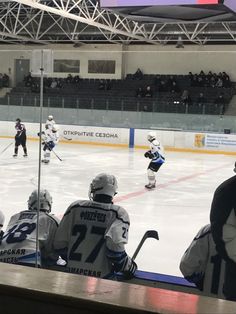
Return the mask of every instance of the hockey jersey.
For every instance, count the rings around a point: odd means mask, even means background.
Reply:
[[[163,164],[165,162],[164,149],[161,144],[157,140],[153,140],[150,144],[150,151],[152,155],[152,162],[160,164]]]
[[[208,224],[200,229],[200,230],[184,254],[181,260],[180,265],[180,269],[185,278],[189,281],[195,283],[200,290],[202,290],[204,295],[214,297],[220,298],[224,298],[223,292],[223,288],[225,268],[225,263],[217,253],[214,242],[212,237],[210,224]]]
[[[45,129],[48,130],[52,130],[53,126],[54,126],[55,122],[54,120],[47,120],[45,124]]]
[[[123,208],[117,205],[101,203],[93,201],[76,201],[70,205],[60,223],[55,237],[54,246],[55,250],[64,250],[66,257],[61,254],[67,261],[67,267],[69,272],[96,277],[107,278],[112,271],[112,264],[107,255],[107,250],[123,254],[124,246],[128,240],[128,234],[130,222],[128,214]]]
[[[0,262],[14,263],[35,264],[36,262],[36,235],[37,215],[36,211],[25,210],[12,216],[1,240],[0,249]],[[39,227],[38,236],[39,240],[38,251],[38,264],[41,266],[53,264],[58,258],[58,254],[53,253],[53,241],[58,224],[58,220],[51,215],[41,211],[39,213]]]
[[[53,132],[51,131],[53,130],[49,129],[45,131],[43,139],[45,143],[46,141],[46,143],[53,142],[55,144],[57,144],[59,141],[59,134],[58,130],[57,132]]]

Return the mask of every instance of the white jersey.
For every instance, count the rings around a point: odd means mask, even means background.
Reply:
[[[53,126],[54,126],[55,122],[54,120],[47,120],[45,124],[45,129],[48,130],[52,130]]]
[[[165,162],[164,149],[162,145],[155,139],[150,144],[150,150],[153,156],[152,161],[152,162],[156,163],[161,164]]]
[[[0,246],[0,262],[14,263],[35,264],[36,260],[36,235],[37,215],[36,211],[25,210],[12,216],[2,238]],[[43,266],[49,264],[58,259],[58,255],[53,253],[52,247],[55,234],[58,225],[58,221],[53,216],[41,211],[39,213],[39,241],[38,264]]]
[[[47,143],[51,141],[56,145],[59,141],[59,134],[58,130],[57,132],[51,132],[53,131],[49,129],[47,130],[46,131],[44,135],[44,141]]]
[[[217,253],[211,232],[210,224],[201,228],[200,230],[186,251],[183,256],[180,263],[180,269],[186,279],[192,282],[197,281],[193,278],[202,277],[203,279],[203,294],[207,296],[215,297],[220,298],[224,298],[223,292],[223,288],[225,267],[225,263],[220,257]]]
[[[120,252],[124,252],[124,246],[128,240],[128,233],[130,222],[128,214],[123,208],[117,205],[101,203],[92,201],[76,201],[70,205],[60,223],[55,237],[54,248],[57,250],[65,249],[68,264],[67,265],[68,271],[79,274],[97,277],[105,277],[112,272],[112,265],[106,255],[106,250],[109,249],[113,251]]]

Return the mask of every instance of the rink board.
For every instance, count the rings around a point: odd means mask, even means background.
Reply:
[[[213,153],[236,154],[236,135],[234,134],[205,133],[197,132],[185,132],[177,130],[165,130],[121,128],[85,126],[67,125],[59,125],[60,129],[60,140],[64,142],[78,144],[83,144],[113,146],[141,148],[145,149],[148,147],[147,138],[148,131],[155,131],[158,139],[167,150],[192,152],[203,153]],[[15,123],[13,122],[2,121],[0,125],[0,137],[7,137],[11,138],[15,136]],[[26,126],[28,139],[37,140],[37,134],[39,131],[39,125],[35,123],[26,123]]]

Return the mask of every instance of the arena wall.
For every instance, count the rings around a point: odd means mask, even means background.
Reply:
[[[146,74],[186,74],[190,71],[194,73],[199,73],[203,69],[206,73],[210,70],[217,73],[225,71],[230,75],[232,81],[236,81],[236,63],[235,65],[236,50],[235,46],[221,46],[217,45],[207,46],[188,45],[183,49],[178,49],[174,46],[148,45],[141,45],[123,46],[118,44],[96,45],[88,45],[75,48],[71,45],[48,45],[47,49],[53,49],[53,59],[59,59],[80,60],[80,70],[79,75],[84,78],[107,78],[118,79],[123,78],[129,73],[134,73],[139,68]],[[7,73],[10,77],[12,84],[14,84],[15,74],[15,59],[29,59],[32,67],[32,51],[36,49],[34,46],[12,46],[2,45],[0,52],[1,63],[0,72]],[[88,73],[88,60],[114,60],[116,63],[115,73],[111,74],[104,74]],[[51,76],[60,77],[66,77],[69,73],[52,73]],[[44,47],[37,46],[37,49],[44,49]]]

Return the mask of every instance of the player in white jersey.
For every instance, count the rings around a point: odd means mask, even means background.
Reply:
[[[50,130],[50,128],[46,130],[46,131],[42,133],[43,145],[44,157],[42,161],[44,163],[48,163],[50,162],[51,152],[52,150],[56,145],[59,141],[59,129],[57,125],[55,123]]]
[[[45,130],[52,130],[53,126],[56,124],[52,115],[49,115],[45,124]]]
[[[147,138],[150,143],[150,150],[149,150],[143,155],[147,158],[151,159],[151,163],[150,161],[147,171],[147,174],[149,183],[144,186],[148,189],[152,189],[155,188],[156,184],[156,179],[155,174],[159,169],[165,161],[164,153],[164,149],[159,141],[157,141],[155,132],[149,132],[147,136]]]
[[[20,212],[12,216],[2,238],[0,246],[0,262],[13,263],[30,266],[34,266],[36,263],[36,237],[38,194],[37,190],[34,190],[30,196],[28,202],[28,209]],[[58,254],[53,251],[53,240],[59,221],[54,216],[50,214],[51,210],[52,200],[51,196],[47,190],[43,189],[40,192],[40,200],[39,223],[38,237],[39,241],[38,246],[39,251],[37,252],[38,256],[37,261],[39,266],[44,267],[50,267],[51,265],[55,265],[58,259]]]
[[[131,278],[134,274],[137,267],[136,263],[128,256],[125,250],[125,245],[128,241],[128,234],[130,223],[129,216],[125,209],[117,205],[113,205],[113,198],[117,191],[117,183],[116,178],[112,175],[102,173],[95,177],[90,186],[90,200],[80,200],[71,204],[65,213],[59,225],[55,238],[54,247],[67,263],[67,270],[73,273],[109,279],[115,278],[115,272],[122,272],[127,279]]]
[[[223,292],[223,288],[225,271],[225,263],[219,255],[216,250],[215,244],[212,237],[211,228],[210,223],[200,229],[196,236],[193,240],[181,259],[180,265],[180,269],[185,278],[189,281],[195,283],[198,288],[202,291],[204,295],[214,297],[220,298],[224,298]]]

